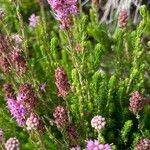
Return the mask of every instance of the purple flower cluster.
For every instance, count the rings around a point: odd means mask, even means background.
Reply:
[[[24,126],[25,124],[25,117],[27,113],[27,108],[23,105],[19,103],[14,99],[8,99],[7,102],[7,106],[10,111],[12,115],[16,120],[19,126]]]
[[[10,111],[12,115],[16,120],[19,126],[24,126],[26,121],[26,117],[28,117],[29,113],[31,113],[32,112],[34,107],[36,104],[36,102],[37,98],[33,88],[32,89],[32,85],[26,83],[21,85],[20,84],[19,92],[18,96],[16,96],[12,97],[13,92],[14,93],[11,88],[12,88],[9,84],[5,86],[7,86],[7,92],[12,92],[12,94],[8,95],[8,94],[6,95],[7,101],[7,106]]]
[[[100,144],[98,140],[93,140],[95,141],[92,140],[88,140],[90,141],[87,141],[86,149],[84,150],[112,150],[112,149],[110,144]]]
[[[59,67],[55,70],[55,79],[56,79],[55,83],[58,89],[58,96],[66,97],[69,93],[70,89],[70,84],[69,84],[67,75],[64,70],[63,68]]]
[[[5,149],[8,150],[20,150],[20,145],[19,141],[16,137],[12,137],[10,138],[9,138],[5,144]]]
[[[23,84],[21,84],[19,88],[19,95],[17,97],[17,101],[21,103],[25,106],[30,110],[31,110],[36,106],[37,100],[37,96],[34,90],[34,89],[31,84],[27,83]]]
[[[25,59],[21,51],[18,47],[18,45],[22,40],[19,35],[15,34],[17,35],[12,36],[14,37],[9,37],[4,35],[0,35],[0,66],[2,69],[4,73],[8,73],[12,71],[12,69],[15,69],[18,74],[21,75],[26,72],[27,68],[27,64]],[[13,39],[15,42],[16,47],[13,46]]]
[[[10,53],[10,57],[13,65],[17,73],[20,75],[24,74],[27,70],[27,64],[25,59],[20,49],[16,48],[14,48],[14,50]]]
[[[150,140],[146,138],[139,140],[136,146],[135,150],[149,150],[150,148]]]
[[[130,100],[130,103],[129,110],[135,114],[136,114],[140,111],[143,110],[146,103],[146,99],[137,91],[136,91],[132,93],[129,102]]]
[[[119,27],[123,28],[127,26],[128,22],[128,14],[126,10],[122,10],[119,12],[118,19],[118,23]]]
[[[69,20],[70,16],[75,15],[76,15],[78,11],[77,4],[77,0],[48,0],[48,2],[52,9],[55,11],[56,19],[61,22],[62,27],[64,28],[68,27],[70,23],[69,24]]]
[[[105,123],[105,118],[104,118],[101,116],[96,116],[92,118],[91,123],[92,127],[96,129],[97,130],[99,130],[105,127],[106,121]]]
[[[35,14],[32,14],[29,18],[29,26],[33,27],[34,29],[37,25],[39,20],[39,16],[35,16]]]
[[[55,120],[55,122],[58,128],[64,127],[67,123],[68,121],[68,114],[66,109],[62,106],[57,106],[54,111],[53,115]]]

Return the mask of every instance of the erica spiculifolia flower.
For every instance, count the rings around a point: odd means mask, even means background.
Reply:
[[[137,144],[136,146],[136,150],[150,150],[150,140],[148,139],[141,139]]]
[[[7,102],[7,106],[9,110],[10,111],[12,116],[14,117],[12,118],[15,118],[17,123],[18,123],[19,126],[24,126],[25,124],[25,119],[27,112],[27,108],[24,106],[20,104],[14,99],[8,99]]]
[[[7,83],[6,82],[3,86],[3,87],[5,94],[6,99],[10,99],[8,98],[12,99],[10,98],[15,98],[15,92],[12,85],[13,84]]]
[[[0,127],[0,144],[3,140],[3,131]]]
[[[5,73],[9,73],[11,70],[11,66],[9,62],[8,63],[8,59],[2,56],[0,56],[0,66],[3,72]]]
[[[48,0],[48,2],[52,9],[54,10],[56,17],[57,20],[60,21],[62,29],[63,28],[68,28],[70,25],[70,18],[72,15],[76,15],[78,11],[77,4],[77,0],[65,0],[67,1],[63,0]]]
[[[55,121],[56,124],[58,128],[64,127],[66,124],[67,122],[68,124],[68,115],[67,111],[64,107],[60,106],[57,106],[55,109],[54,113],[53,114]]]
[[[92,127],[96,129],[96,130],[100,130],[100,129],[104,128],[105,124],[106,124],[105,120],[106,119],[101,116],[94,116],[96,117],[92,118],[91,123]]]
[[[21,37],[19,36],[21,35],[16,34],[12,36],[13,41],[14,39],[15,44],[20,44],[22,41]]]
[[[35,14],[32,14],[29,18],[29,26],[33,27],[34,29],[37,25],[39,20],[39,16],[35,16]]]
[[[37,101],[37,97],[35,92],[31,84],[26,83],[21,85],[20,84],[19,90],[19,94],[17,98],[17,101],[22,104],[26,106],[29,110],[32,110],[36,105]]]
[[[20,75],[24,74],[27,70],[27,66],[26,61],[21,51],[17,48],[16,48],[11,52],[10,57],[11,59],[15,69],[16,69],[16,72]]]
[[[119,27],[123,28],[127,26],[128,20],[128,15],[127,11],[123,10],[122,9],[119,13],[118,18],[118,23]]]
[[[12,137],[8,139],[5,145],[6,150],[20,150],[20,144],[17,138],[16,137]]]
[[[93,140],[95,141],[92,140],[88,140],[90,141],[87,141],[86,149],[84,150],[112,150],[112,149],[110,144],[100,144],[98,140]]]
[[[142,96],[140,94],[138,91],[136,91],[132,93],[130,99],[130,106],[129,107],[130,111],[134,113],[135,114],[136,114],[140,111],[143,110],[146,103],[146,99]]]
[[[73,147],[69,150],[81,150],[81,147],[79,146],[75,147]]]
[[[63,68],[58,67],[55,71],[55,81],[56,79],[55,83],[58,89],[58,95],[64,97],[66,97],[68,94],[70,90],[70,84],[69,84],[67,76]]]
[[[68,29],[71,25],[72,23],[71,18],[63,18],[65,19],[61,20],[61,26],[59,26],[63,29]]]
[[[27,118],[26,122],[27,130],[37,130],[40,124],[39,117],[32,113],[31,113],[29,117],[30,118]]]

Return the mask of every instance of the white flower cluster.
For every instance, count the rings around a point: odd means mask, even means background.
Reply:
[[[29,118],[28,118],[26,122],[27,128],[27,130],[34,130],[38,129],[39,125],[40,124],[39,119],[36,115],[32,114],[31,114]]]
[[[9,138],[5,144],[5,146],[6,150],[20,150],[20,145],[18,139],[15,138],[17,137],[13,137]]]
[[[94,119],[91,120],[91,124],[93,128],[97,129],[95,130],[99,130],[103,128],[104,128],[105,124],[106,124],[105,120],[106,119],[101,116],[96,116],[92,118]]]

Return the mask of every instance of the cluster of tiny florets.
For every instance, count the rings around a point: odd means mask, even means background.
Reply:
[[[36,106],[37,100],[37,96],[31,84],[27,83],[23,84],[21,84],[19,88],[19,93],[17,97],[17,101],[20,103],[21,103],[26,106],[29,110],[31,110]]]
[[[39,16],[37,16],[34,14],[32,14],[29,18],[29,26],[33,27],[34,29],[36,27],[39,21]]]
[[[30,118],[27,118],[26,122],[27,130],[37,130],[39,126],[40,123],[39,118],[39,117],[32,113],[31,113],[29,117]]]
[[[101,116],[96,116],[92,118],[91,123],[92,127],[96,129],[96,130],[100,130],[100,129],[104,128],[105,124],[106,124],[105,120],[106,119]]]
[[[146,139],[143,139],[139,140],[139,141],[136,146],[136,150],[150,150],[150,140],[145,138]]]
[[[98,140],[93,140],[95,141],[92,140],[88,140],[90,141],[87,141],[86,149],[84,150],[112,150],[112,148],[110,144],[100,144]]]
[[[14,138],[9,138],[6,143],[5,146],[6,150],[20,150],[20,144],[17,138],[13,137]]]
[[[26,72],[27,68],[27,66],[26,61],[23,55],[19,49],[19,48],[14,47],[12,46],[13,40],[15,41],[15,46],[17,46],[22,40],[19,35],[15,34],[17,35],[12,36],[11,38],[7,36],[3,35],[0,35],[0,65],[3,71],[3,72],[8,73],[13,69],[13,70],[17,70],[15,71],[20,75],[21,75]]]
[[[27,112],[28,112],[26,107],[24,105],[20,104],[14,99],[8,99],[7,102],[7,106],[9,110],[10,111],[12,116],[14,117],[12,118],[15,118],[17,123],[18,123],[19,126],[24,126],[25,124],[25,119]]]
[[[14,48],[14,49],[10,54],[10,56],[13,66],[18,74],[20,75],[24,74],[27,70],[27,64],[25,59],[22,53],[18,48]]]
[[[136,91],[132,93],[129,102],[130,100],[130,106],[129,107],[130,111],[134,113],[135,114],[144,109],[144,107],[146,103],[146,101],[144,97],[140,95],[141,94],[137,91]]]
[[[58,67],[55,71],[55,81],[56,79],[55,83],[57,87],[58,91],[58,95],[64,97],[65,97],[69,94],[70,88],[70,84],[69,84],[67,76],[63,68]]]
[[[128,19],[128,14],[126,10],[122,10],[119,12],[118,19],[118,23],[119,27],[120,27],[122,28],[127,27]]]
[[[60,21],[62,29],[63,28],[69,28],[70,26],[70,18],[72,15],[76,15],[78,11],[77,2],[77,0],[68,0],[70,1],[66,0],[67,1],[61,0],[48,0],[48,2],[53,10],[54,10],[56,17],[57,20]]]
[[[63,127],[65,126],[68,121],[68,115],[67,111],[64,107],[60,106],[57,106],[55,109],[54,113],[53,114],[55,121],[56,124],[58,128]]]

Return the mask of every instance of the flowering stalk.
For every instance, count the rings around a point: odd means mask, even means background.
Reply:
[[[55,0],[57,1],[53,0],[48,0],[48,2],[51,7],[55,12],[56,18],[59,22],[60,20],[61,28],[66,29],[68,29],[70,27],[71,23],[71,17],[74,15],[76,15],[78,10],[77,5],[77,0],[63,1]]]
[[[72,50],[71,54],[73,63],[78,73],[80,85],[80,88],[84,87],[82,79],[82,75],[81,74],[79,65],[77,60],[75,56],[73,46],[70,40],[72,38],[69,36],[69,32],[67,31],[66,30],[66,35],[68,42],[70,50],[71,52]],[[81,94],[79,100],[80,112],[80,116],[82,120],[84,115],[83,107],[83,103],[84,103],[82,91],[79,93]]]
[[[84,117],[86,113],[85,112],[85,107],[87,107],[90,111],[91,109],[91,105],[92,107],[90,96],[89,87],[88,87],[89,85],[87,79],[83,80],[82,72],[82,68],[79,66],[83,65],[78,62],[80,61],[78,61],[76,56],[74,47],[72,41],[70,39],[73,37],[69,35],[72,34],[68,31],[64,32],[66,33],[67,40],[69,45],[69,48],[71,52],[72,61],[75,67],[76,71],[78,75],[78,79],[79,85],[76,90],[78,91],[79,99],[79,104],[78,104],[79,106],[80,118],[84,125],[82,126],[86,126],[88,129],[88,122],[85,122]],[[86,95],[84,94],[87,93]],[[87,102],[89,103],[86,103]]]

